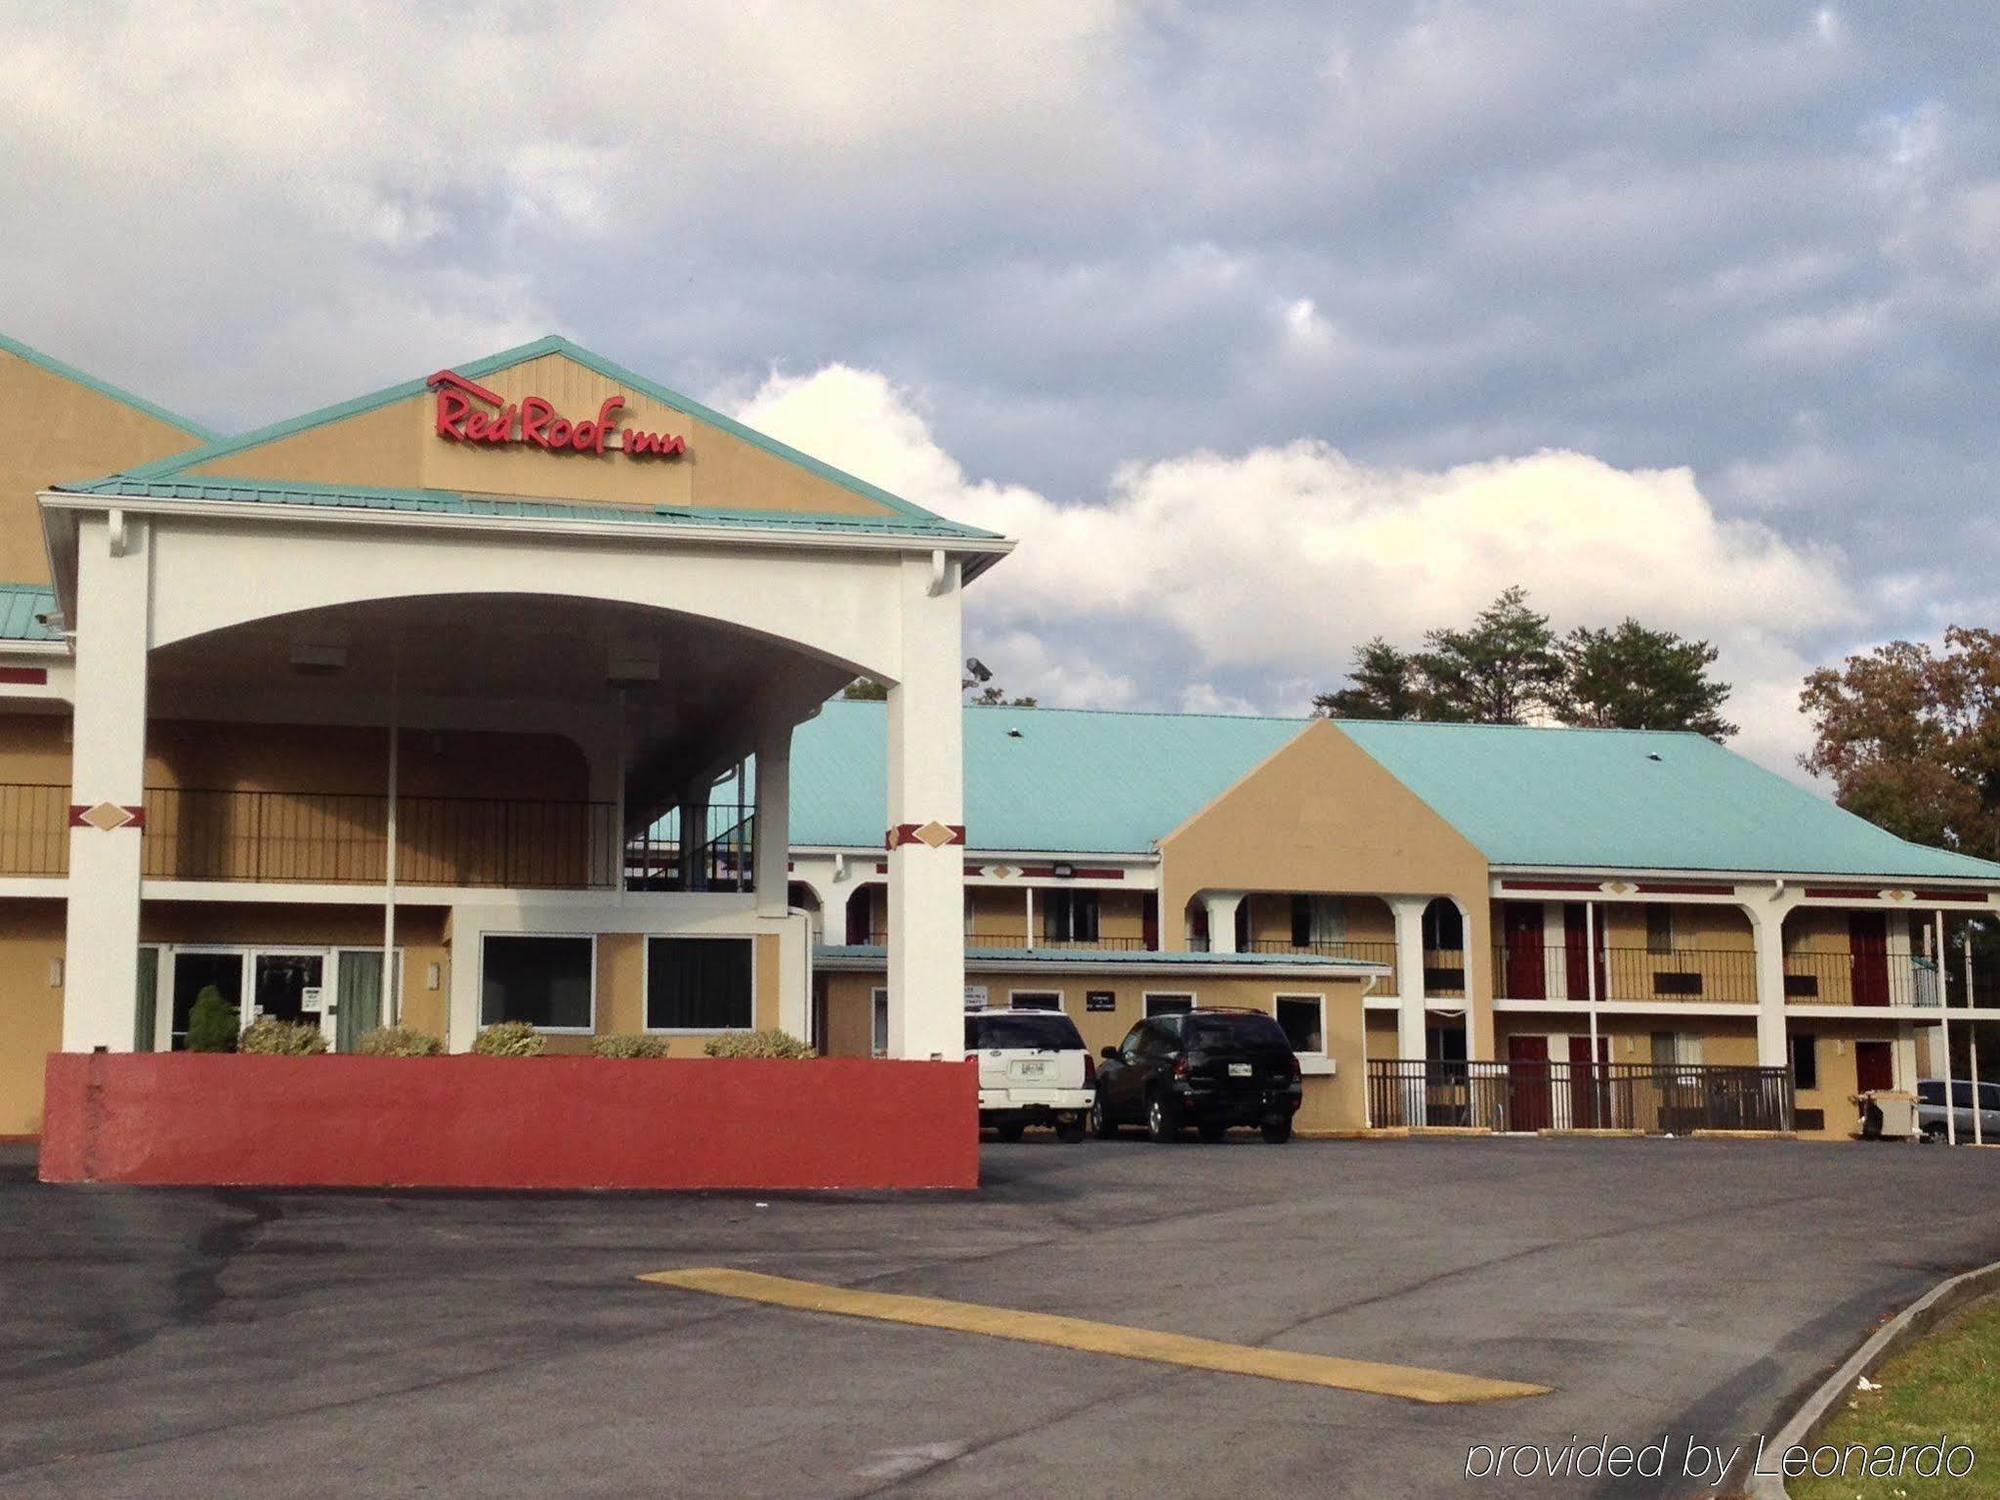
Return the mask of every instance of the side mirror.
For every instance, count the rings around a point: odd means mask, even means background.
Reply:
[[[1118,1048],[1113,1046],[1107,1046],[1101,1049],[1100,1055],[1103,1060],[1116,1062],[1122,1060],[1122,1056]]]

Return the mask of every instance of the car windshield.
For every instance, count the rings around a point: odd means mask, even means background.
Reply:
[[[1191,1048],[1246,1047],[1290,1049],[1290,1041],[1274,1019],[1263,1014],[1218,1015],[1192,1014],[1188,1019],[1187,1041]]]
[[[965,1024],[967,1050],[1080,1050],[1084,1045],[1075,1024],[1065,1015],[1008,1012],[967,1016]]]

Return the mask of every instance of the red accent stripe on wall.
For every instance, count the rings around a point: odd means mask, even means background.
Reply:
[[[1643,894],[1712,895],[1735,895],[1735,888],[1728,884],[1692,882],[1641,882],[1636,885],[1636,891]]]
[[[910,844],[924,842],[919,835],[920,829],[931,825],[908,823],[896,826],[889,830],[885,840],[886,846],[892,849]],[[941,847],[966,844],[966,828],[962,825],[941,825],[947,828],[950,836]]]
[[[1502,880],[1501,885],[1503,890],[1573,892],[1600,892],[1602,883],[1591,881],[1546,880]]]
[[[109,831],[118,831],[124,828],[143,828],[145,819],[143,806],[121,805],[123,811],[128,814],[128,820]],[[96,827],[84,817],[94,805],[72,804],[69,808],[69,827]]]
[[[1021,873],[1023,877],[1092,879],[1099,880],[1123,880],[1126,873],[1122,868],[1071,866],[1069,876],[1059,877],[1055,865],[1023,867]]]
[[[45,685],[48,680],[47,668],[36,667],[0,666],[0,684],[12,684]]]

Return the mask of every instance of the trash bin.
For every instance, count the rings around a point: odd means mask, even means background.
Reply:
[[[1857,1134],[1864,1139],[1914,1140],[1917,1135],[1916,1096],[1913,1092],[1894,1090],[1875,1090],[1851,1096],[1859,1108]]]

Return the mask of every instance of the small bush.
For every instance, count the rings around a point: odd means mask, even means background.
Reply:
[[[487,1027],[480,1031],[469,1050],[476,1055],[503,1057],[531,1057],[543,1055],[548,1044],[531,1023],[516,1021],[504,1021]]]
[[[669,1056],[669,1045],[666,1037],[618,1034],[597,1036],[591,1040],[591,1054],[600,1057],[622,1059],[661,1058]]]
[[[707,1056],[722,1058],[803,1059],[815,1058],[818,1054],[810,1045],[778,1028],[745,1033],[729,1033],[710,1038],[703,1047]]]
[[[244,1053],[286,1056],[304,1056],[322,1054],[328,1051],[325,1037],[317,1026],[270,1017],[262,1017],[252,1022],[241,1034],[238,1050]]]
[[[357,1045],[358,1052],[364,1055],[395,1057],[424,1057],[442,1055],[445,1051],[445,1044],[439,1037],[417,1030],[399,1026],[373,1028],[361,1036]]]
[[[237,1009],[226,1001],[216,986],[210,984],[200,991],[190,1011],[185,1049],[192,1052],[228,1052],[236,1050],[240,1028]]]

